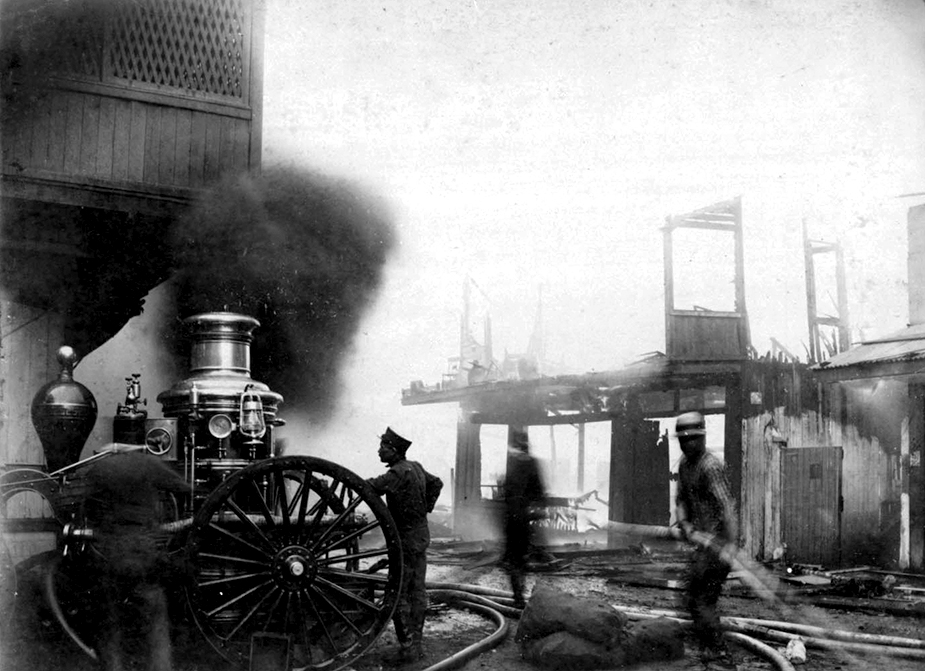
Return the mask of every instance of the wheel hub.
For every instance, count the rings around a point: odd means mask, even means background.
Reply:
[[[289,546],[280,551],[275,558],[273,569],[274,576],[283,588],[294,590],[302,589],[313,581],[317,573],[317,564],[313,555],[307,548],[300,546]]]

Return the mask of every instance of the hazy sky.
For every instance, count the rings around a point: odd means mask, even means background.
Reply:
[[[662,232],[665,217],[742,195],[746,258],[746,298],[755,346],[765,352],[772,336],[802,356],[807,334],[800,226],[804,218],[816,238],[841,236],[847,253],[853,337],[870,337],[905,325],[905,209],[924,200],[895,197],[925,190],[925,7],[920,0],[647,1],[464,1],[267,0],[263,164],[291,163],[325,169],[371,186],[395,207],[400,246],[388,269],[385,286],[358,335],[340,421],[314,444],[341,449],[334,457],[366,475],[374,469],[375,436],[388,422],[403,428],[422,446],[453,445],[455,406],[401,407],[399,390],[414,379],[437,382],[457,350],[463,279],[470,275],[484,293],[478,300],[492,312],[495,352],[525,350],[542,285],[548,356],[578,371],[617,369],[641,353],[664,349]],[[720,268],[730,260],[713,248],[707,256]],[[294,442],[304,440],[297,425],[290,429]],[[697,303],[711,307],[709,294]]]

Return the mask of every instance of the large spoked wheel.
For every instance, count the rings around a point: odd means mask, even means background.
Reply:
[[[192,579],[187,592],[193,618],[212,646],[228,660],[246,668],[255,635],[276,634],[288,638],[289,668],[336,669],[346,665],[368,649],[391,620],[401,585],[401,549],[397,530],[384,503],[361,477],[327,460],[304,456],[288,456],[265,460],[240,470],[212,492],[196,515],[187,542]]]

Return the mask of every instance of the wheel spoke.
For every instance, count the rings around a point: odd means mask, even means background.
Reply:
[[[276,552],[273,545],[264,533],[248,515],[232,500],[228,499],[226,503],[240,520],[256,534],[258,539],[265,545],[270,552]]]
[[[272,580],[267,580],[226,601],[210,611],[205,612],[206,616],[211,618],[216,614],[236,604],[243,599],[249,596],[258,590],[271,584]]]
[[[379,557],[388,554],[389,550],[385,548],[378,549],[355,553],[330,556],[317,560],[318,565],[324,565],[326,566],[331,564],[374,557]]]
[[[345,509],[328,527],[315,542],[312,547],[312,551],[317,551],[317,549],[333,532],[359,505],[362,501],[359,497],[355,497]]]
[[[276,603],[268,610],[272,613],[282,596],[282,591],[275,587],[256,602],[254,606],[247,613],[226,636],[227,640],[233,638],[238,631],[257,613],[260,608],[269,598],[275,594],[277,595]]]
[[[322,585],[336,592],[342,596],[349,599],[371,611],[378,612],[380,606],[365,599],[333,582],[320,576],[316,576],[316,584]]]
[[[290,514],[288,500],[286,490],[286,480],[285,473],[281,472],[275,483],[278,491],[277,495],[278,499],[278,507],[282,513],[282,526],[284,530],[288,530],[290,523]]]
[[[253,550],[260,555],[269,559],[270,555],[263,549],[256,546],[228,530],[210,521],[209,528],[218,532],[227,538],[231,539]]]
[[[263,494],[260,489],[260,488],[255,480],[251,480],[250,483],[255,495],[255,500],[259,502],[260,507],[260,511],[266,520],[268,525],[272,527],[277,525],[272,512],[268,506]]]
[[[338,648],[326,624],[324,619],[320,614],[312,598],[306,593],[304,597],[307,601],[316,621],[321,628],[332,650],[336,652]],[[310,628],[305,627],[306,640],[310,642],[313,638]],[[300,592],[298,596],[299,602],[301,604],[304,595]]]
[[[263,571],[258,573],[250,573],[224,577],[211,580],[206,580],[198,582],[200,587],[209,587],[222,584],[231,584],[246,580],[250,580],[258,577],[270,575],[268,571]]]
[[[302,482],[302,488],[299,494],[299,515],[296,519],[297,523],[301,528],[305,523],[305,515],[308,508],[308,496],[311,491],[307,483],[311,482],[312,472],[306,469],[305,474],[305,478]]]
[[[293,496],[288,512],[291,517],[298,503],[300,507],[300,514],[302,510],[303,491],[307,493],[308,489],[305,478],[299,482],[299,484]],[[299,517],[298,522],[300,524],[304,523],[304,519],[300,518]]]
[[[222,562],[224,563],[258,567],[262,569],[267,569],[267,563],[265,562],[237,557],[226,555],[221,555],[210,553],[201,553],[197,556]]]
[[[361,636],[362,632],[354,623],[351,619],[346,616],[330,599],[315,586],[312,586],[311,590],[323,601],[327,604],[327,606],[341,618],[357,635]],[[330,583],[333,587],[333,583]]]
[[[365,526],[346,535],[338,539],[328,546],[316,548],[319,554],[325,553],[338,548],[354,539],[359,537],[380,526],[380,522],[378,520],[374,520]]]
[[[337,569],[327,568],[318,573],[342,579],[347,579],[359,582],[365,582],[377,584],[386,584],[388,581],[388,576],[375,574],[343,571]]]

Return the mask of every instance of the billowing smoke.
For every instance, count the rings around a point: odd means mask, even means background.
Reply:
[[[387,206],[355,185],[319,174],[291,169],[273,169],[260,176],[230,176],[205,193],[176,226],[172,240],[178,275],[178,302],[182,317],[209,311],[233,311],[256,317],[261,322],[252,347],[252,375],[283,395],[287,408],[306,413],[312,420],[322,423],[335,405],[340,388],[338,371],[364,312],[376,294],[395,235]],[[173,337],[171,342],[184,342],[184,337]]]

